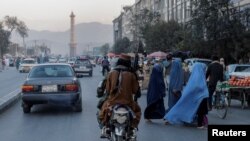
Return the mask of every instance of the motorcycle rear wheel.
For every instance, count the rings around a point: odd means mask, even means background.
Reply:
[[[124,141],[122,136],[118,136],[114,134],[112,134],[110,140],[111,141]]]

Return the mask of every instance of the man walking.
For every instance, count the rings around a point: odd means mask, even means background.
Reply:
[[[208,79],[208,86],[209,94],[208,105],[209,110],[213,109],[212,108],[212,96],[216,88],[217,82],[219,81],[223,81],[223,66],[220,64],[219,59],[217,56],[213,56],[212,58],[213,62],[210,64],[208,66],[206,73],[206,79]]]
[[[102,73],[104,77],[106,74],[107,73],[110,71],[109,66],[110,64],[108,60],[107,56],[104,56],[104,59],[102,61]]]

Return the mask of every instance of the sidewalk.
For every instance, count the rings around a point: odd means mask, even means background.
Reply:
[[[0,92],[0,113],[5,109],[9,107],[9,106],[15,102],[20,98],[21,90],[19,86],[21,84],[22,80],[24,77],[17,72],[14,67],[7,67],[9,68],[5,68],[5,70],[1,70],[0,68],[0,85],[1,83]]]

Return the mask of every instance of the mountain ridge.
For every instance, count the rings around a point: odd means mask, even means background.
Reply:
[[[104,24],[97,22],[90,22],[86,23],[79,23],[75,25],[75,34],[77,46],[77,52],[81,54],[84,50],[88,50],[90,51],[93,47],[100,46],[103,44],[107,43],[111,44],[113,41],[113,26],[108,24]],[[49,47],[51,48],[53,54],[69,54],[70,31],[70,29],[68,29],[64,31],[58,31],[40,30],[42,31],[31,29],[28,33],[29,35],[25,40],[27,44],[27,47],[31,47],[35,44],[39,45],[41,44],[45,44]],[[20,45],[22,45],[22,41],[20,37],[16,36],[11,39],[13,42],[20,43]]]

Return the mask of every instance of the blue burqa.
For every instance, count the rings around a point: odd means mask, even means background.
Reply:
[[[152,71],[148,87],[147,96],[147,106],[144,113],[144,118],[149,119],[161,119],[164,117],[165,113],[164,101],[163,99],[165,96],[165,85],[163,75],[163,69],[161,65],[157,64],[155,64]]]
[[[175,105],[164,117],[164,119],[165,119],[172,124],[176,124],[191,123],[194,121],[196,114],[200,104],[204,98],[207,98],[209,94],[206,82],[205,73],[205,65],[201,63],[195,63],[194,67],[193,68],[192,73],[187,84],[182,93],[182,95],[178,102]]]
[[[181,60],[177,59],[173,61],[172,64],[170,72],[170,78],[168,92],[168,108],[167,112],[174,106],[179,99],[179,97],[177,97],[174,93],[174,91],[182,91],[182,90],[184,83],[184,73],[182,67]]]

